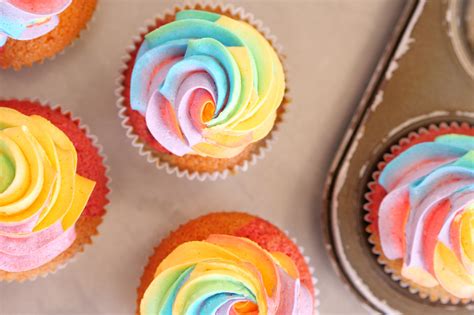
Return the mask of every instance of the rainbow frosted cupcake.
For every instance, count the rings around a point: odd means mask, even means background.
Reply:
[[[0,5],[0,68],[13,68],[17,70],[25,66],[30,66],[34,63],[40,62],[57,54],[79,37],[81,30],[85,28],[95,9],[97,0],[1,0]]]
[[[69,114],[64,114],[59,108],[53,109],[36,102],[12,100],[0,101],[0,181],[0,280],[13,281],[22,281],[53,272],[65,264],[91,241],[91,237],[96,234],[107,204],[108,182],[102,156],[92,140],[78,120],[73,120]]]
[[[403,285],[424,298],[445,303],[470,303],[474,298],[474,128],[466,124],[454,123],[450,125],[443,124],[439,127],[433,125],[401,140],[399,145],[392,147],[391,153],[384,155],[384,162],[379,164],[379,171],[374,176],[375,181],[369,185],[370,191],[366,196],[369,202],[364,208],[370,212],[366,217],[370,224],[367,230],[370,234],[370,242],[374,244],[374,252],[379,255],[379,261],[386,266],[385,270]]]
[[[283,232],[268,222],[252,215],[234,212],[235,213],[214,213],[203,216],[184,224],[162,241],[156,248],[146,267],[138,289],[137,314],[297,314],[314,314],[314,303],[315,291],[310,269],[298,248]]]
[[[133,139],[133,145],[139,148],[141,154],[145,155],[160,168],[165,168],[168,172],[191,178],[225,177],[228,173],[246,169],[268,146],[267,141],[272,138],[272,134],[287,103],[285,75],[281,57],[273,46],[275,42],[259,24],[240,10],[229,7],[195,5],[175,9],[175,13],[158,18],[136,41],[127,59],[120,81],[121,87],[118,91],[120,114],[129,137]]]

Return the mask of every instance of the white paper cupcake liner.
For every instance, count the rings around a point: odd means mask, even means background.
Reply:
[[[127,109],[123,95],[124,89],[123,83],[126,79],[124,74],[128,67],[127,63],[132,59],[130,54],[136,51],[136,45],[143,41],[142,36],[148,33],[150,28],[155,26],[157,20],[162,20],[168,15],[175,15],[176,12],[192,8],[199,5],[209,7],[213,10],[219,9],[232,15],[237,16],[240,20],[245,21],[253,26],[270,42],[277,53],[282,58],[286,58],[283,52],[283,48],[278,42],[276,36],[272,35],[269,28],[264,26],[261,20],[259,20],[251,13],[247,12],[241,7],[237,7],[228,3],[224,4],[212,1],[189,1],[176,5],[171,9],[166,10],[152,19],[145,21],[145,25],[138,29],[138,35],[133,37],[133,43],[126,48],[127,54],[122,57],[122,65],[120,68],[120,75],[116,80],[117,88],[115,92],[117,99],[116,104],[119,110],[118,116],[120,117],[122,127],[126,130],[126,136],[131,140],[132,146],[138,149],[139,155],[145,157],[148,162],[155,165],[157,169],[164,170],[167,174],[190,180],[204,181],[208,180],[213,181],[220,179],[226,179],[229,174],[236,174],[240,172],[245,172],[252,166],[265,157],[267,153],[271,151],[273,143],[277,140],[278,127],[283,121],[285,115],[289,108],[288,104],[282,104],[285,108],[278,116],[277,121],[273,129],[267,137],[256,143],[258,147],[251,153],[251,157],[240,164],[234,166],[230,169],[226,169],[222,171],[206,172],[183,170],[176,166],[162,159],[151,149],[146,148],[146,145],[134,131],[134,127],[129,122],[129,118],[126,113]],[[292,99],[288,86],[287,89],[284,98],[290,103]],[[288,68],[285,62],[283,62],[286,80],[287,86],[288,84]]]
[[[446,129],[470,128],[471,124],[464,122],[455,122],[444,122],[437,124],[430,124],[426,127],[422,127],[415,131],[410,132],[407,136],[401,138],[397,144],[391,146],[383,156],[383,157],[377,164],[377,170],[372,174],[371,179],[367,186],[368,191],[364,196],[366,203],[362,206],[365,212],[364,219],[367,225],[365,231],[369,234],[368,241],[372,246],[372,252],[377,258],[377,262],[383,266],[384,272],[388,274],[392,280],[398,282],[401,287],[406,289],[411,293],[416,295],[431,302],[439,302],[443,304],[447,304],[460,305],[472,303],[474,300],[470,299],[463,299],[457,298],[442,289],[438,290],[441,292],[431,292],[432,288],[425,288],[409,280],[402,277],[400,271],[393,269],[391,265],[393,262],[384,255],[380,246],[380,241],[377,242],[372,220],[370,216],[373,200],[371,196],[380,174],[387,163],[386,161],[390,160],[400,153],[401,147],[406,145],[423,135],[427,135],[431,132]]]
[[[0,97],[0,101],[16,100],[38,103],[45,107],[49,107],[54,111],[59,110],[62,116],[70,116],[72,121],[79,121],[78,127],[85,132],[86,137],[90,140],[93,146],[97,149],[98,155],[102,158],[102,162],[105,169],[105,175],[107,179],[106,185],[108,192],[105,198],[109,199],[110,195],[112,192],[111,186],[110,167],[107,163],[108,158],[104,151],[103,147],[99,142],[98,137],[90,131],[90,127],[86,124],[84,124],[81,118],[72,114],[73,113],[65,109],[60,105],[51,105],[51,102],[37,98],[24,98],[20,99]],[[8,283],[17,282],[21,283],[27,281],[34,281],[40,278],[45,278],[50,275],[52,275],[63,269],[69,264],[75,262],[85,250],[87,245],[92,245],[93,238],[99,235],[102,222],[100,222],[96,228],[96,233],[90,235],[91,243],[84,243],[81,250],[74,253],[72,257],[65,260],[53,270],[38,274],[32,277],[19,280],[11,279],[0,279],[0,283],[4,282]],[[101,217],[102,220],[107,213],[107,207],[110,203],[110,200],[104,207],[105,212]]]
[[[80,31],[77,37],[72,42],[67,45],[60,51],[53,55],[34,62],[30,65],[22,65],[20,68],[16,69],[12,67],[2,68],[0,66],[0,71],[4,70],[5,71],[10,69],[16,72],[18,72],[25,68],[30,68],[36,65],[40,65],[46,62],[50,62],[54,61],[57,57],[62,56],[68,51],[74,48],[76,44],[82,37],[86,33],[90,30],[90,25],[95,23],[97,14],[100,8],[100,0],[97,0],[96,6],[92,16],[86,24]]]

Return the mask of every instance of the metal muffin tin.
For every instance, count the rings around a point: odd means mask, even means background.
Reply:
[[[447,5],[446,16],[445,16],[448,27],[448,34],[451,39],[452,44],[459,61],[469,75],[474,79],[474,43],[469,43],[468,36],[474,36],[474,34],[469,34],[468,28],[474,28],[474,0],[450,0],[445,4]]]
[[[384,313],[431,314],[473,314],[474,304],[445,304],[424,299],[404,288],[389,275],[377,261],[365,231],[367,224],[364,220],[364,195],[367,191],[367,185],[376,166],[388,148],[410,132],[433,123],[450,122],[467,122],[474,125],[474,82],[459,60],[449,37],[446,16],[449,1],[409,0],[406,4],[391,38],[362,98],[334,159],[326,183],[322,221],[326,245],[334,267],[349,289],[372,311]]]

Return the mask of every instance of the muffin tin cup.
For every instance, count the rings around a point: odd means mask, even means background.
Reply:
[[[372,252],[377,258],[377,262],[382,265],[385,272],[395,281],[397,281],[402,288],[406,288],[410,293],[418,295],[421,299],[427,299],[431,302],[439,302],[443,304],[466,304],[472,302],[474,299],[461,299],[454,296],[445,290],[439,285],[433,288],[426,288],[406,278],[401,275],[402,259],[391,260],[386,257],[382,251],[379,236],[374,225],[375,214],[373,212],[378,211],[377,207],[379,206],[383,198],[377,194],[376,189],[379,176],[386,165],[402,152],[417,143],[431,141],[438,136],[451,133],[471,135],[474,136],[474,126],[466,122],[457,121],[451,122],[444,122],[430,124],[415,131],[410,132],[407,136],[402,138],[394,145],[389,148],[376,165],[376,170],[371,176],[371,180],[367,185],[367,193],[364,195],[366,202],[363,207],[366,212],[364,219],[367,225],[365,231],[369,234],[368,241],[372,246]]]
[[[120,117],[122,127],[126,130],[126,136],[131,140],[132,146],[138,149],[138,153],[146,159],[150,164],[154,164],[158,170],[164,170],[167,174],[190,180],[205,181],[214,181],[220,179],[225,179],[230,175],[246,172],[250,167],[255,165],[260,160],[264,159],[267,153],[271,151],[273,143],[276,141],[280,124],[284,121],[284,116],[291,101],[290,93],[288,89],[288,73],[282,46],[277,42],[277,38],[271,34],[269,29],[251,13],[245,12],[243,8],[234,6],[230,4],[219,4],[209,1],[190,1],[183,4],[177,5],[152,19],[145,22],[145,26],[138,29],[138,35],[133,38],[133,43],[126,48],[127,54],[122,57],[122,65],[120,69],[120,74],[116,81],[118,87],[115,92],[117,99],[116,104],[119,110],[118,116]],[[128,64],[132,58],[132,54],[137,51],[145,35],[154,29],[158,21],[163,21],[168,16],[174,16],[177,12],[189,9],[195,9],[198,8],[225,13],[250,24],[254,27],[270,42],[282,61],[285,73],[287,86],[283,101],[279,108],[276,122],[271,132],[263,139],[251,145],[255,145],[249,157],[240,163],[221,171],[203,172],[185,169],[181,169],[177,166],[170,163],[162,158],[165,153],[157,152],[147,145],[134,130],[134,126],[130,123],[130,119],[127,113],[127,100],[124,96],[125,88],[124,84],[126,79],[125,73],[129,68]]]
[[[25,98],[19,101],[27,101],[33,103],[38,103],[45,107],[49,107],[53,111],[59,111],[62,116],[70,117],[71,120],[77,123],[79,129],[84,132],[86,136],[90,141],[93,147],[97,149],[98,156],[102,159],[102,163],[105,169],[105,174],[106,180],[105,184],[107,191],[106,198],[107,202],[104,206],[104,213],[99,216],[97,216],[98,220],[88,225],[88,228],[92,226],[93,230],[92,232],[87,234],[85,241],[78,243],[78,249],[74,250],[62,261],[55,263],[55,266],[36,272],[35,269],[24,272],[14,273],[4,272],[0,270],[0,283],[4,281],[8,283],[15,282],[35,281],[39,278],[45,278],[56,273],[64,268],[71,263],[75,262],[84,251],[87,244],[92,245],[94,238],[100,234],[99,229],[104,217],[107,213],[108,200],[112,191],[110,186],[112,181],[109,175],[110,173],[110,168],[107,162],[107,157],[104,152],[103,147],[99,142],[98,137],[91,132],[89,126],[83,123],[79,117],[75,116],[69,111],[65,110],[59,105],[51,106],[51,102],[35,98],[31,99]],[[54,258],[53,260],[37,268],[40,269],[54,261]],[[6,101],[11,100],[0,97],[0,101]],[[68,248],[64,253],[68,252],[72,248]],[[22,273],[26,276],[21,277]]]
[[[406,288],[397,276],[392,277],[397,268],[386,266],[384,258],[377,257],[380,253],[368,240],[371,234],[367,231],[366,202],[367,185],[375,179],[371,176],[378,170],[377,165],[386,153],[403,138],[417,133],[433,124],[439,129],[444,126],[468,124],[474,126],[473,98],[473,81],[461,66],[443,26],[446,9],[443,1],[408,0],[405,5],[391,36],[358,105],[329,171],[324,192],[324,208],[322,212],[322,225],[326,247],[335,271],[347,287],[370,312],[388,313],[471,314],[474,309],[474,303],[463,304],[461,300],[456,304],[436,296],[432,302],[427,294],[423,299],[418,288]],[[373,236],[370,241],[374,243]]]
[[[18,72],[25,68],[30,68],[37,64],[43,64],[47,61],[52,62],[58,57],[65,55],[69,50],[74,48],[81,39],[83,35],[89,31],[91,26],[96,22],[96,18],[98,13],[100,9],[100,2],[101,1],[97,0],[95,8],[93,13],[91,17],[84,27],[80,31],[75,39],[67,45],[60,51],[53,55],[34,62],[30,65],[23,65],[19,68],[10,67],[4,68],[0,67],[0,71],[12,69],[13,71]]]
[[[433,112],[426,115],[411,118],[404,123],[396,127],[376,145],[378,151],[372,153],[372,158],[360,169],[358,179],[361,186],[353,193],[361,197],[360,204],[353,204],[354,208],[350,211],[340,207],[335,197],[343,189],[336,183],[331,200],[326,199],[326,205],[330,202],[332,207],[330,211],[323,212],[323,221],[329,224],[325,227],[326,246],[331,256],[333,265],[340,277],[349,289],[355,293],[369,310],[383,313],[396,314],[411,311],[416,313],[428,310],[435,314],[470,314],[474,308],[473,299],[460,299],[450,294],[440,286],[433,288],[423,287],[401,276],[402,260],[390,260],[383,254],[378,236],[374,229],[374,205],[381,202],[381,197],[373,194],[380,174],[385,165],[407,147],[416,143],[430,141],[439,135],[453,133],[474,135],[474,113],[462,112],[455,114]],[[343,179],[347,174],[347,169],[342,169],[340,175]],[[367,276],[364,270],[370,270],[371,277]],[[357,249],[357,253],[351,252],[352,248]],[[400,306],[400,302],[407,305]],[[365,266],[362,270],[360,264]],[[347,223],[341,223],[342,219]]]

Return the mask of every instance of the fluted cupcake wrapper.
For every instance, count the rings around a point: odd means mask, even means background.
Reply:
[[[189,1],[182,4],[177,5],[152,19],[147,21],[143,27],[139,29],[138,35],[133,38],[133,43],[126,48],[127,54],[122,59],[122,65],[119,76],[116,80],[117,87],[116,92],[117,100],[116,104],[119,110],[118,114],[122,125],[126,131],[126,136],[131,140],[132,146],[138,149],[139,155],[145,157],[148,162],[155,165],[157,169],[162,170],[171,175],[190,180],[206,181],[207,180],[214,181],[220,179],[226,179],[230,173],[232,175],[241,172],[246,172],[250,167],[255,165],[258,161],[263,159],[267,153],[271,151],[272,145],[277,138],[278,127],[283,120],[285,114],[291,101],[290,93],[287,87],[282,103],[279,108],[276,122],[271,132],[263,139],[255,143],[251,144],[253,146],[249,157],[233,166],[220,171],[204,172],[186,169],[182,169],[178,166],[171,163],[163,158],[164,153],[157,152],[148,146],[145,142],[134,130],[134,126],[130,123],[130,119],[127,113],[126,99],[124,95],[125,88],[124,85],[126,78],[125,73],[129,68],[129,63],[132,59],[132,54],[136,52],[145,35],[160,21],[164,21],[166,17],[173,16],[178,12],[183,10],[199,8],[227,14],[239,20],[247,22],[258,30],[271,44],[283,62],[285,58],[282,47],[277,41],[277,38],[271,34],[269,28],[265,27],[261,21],[255,18],[253,14],[245,11],[242,7],[237,7],[230,4],[223,4],[210,1]],[[288,75],[287,66],[283,63],[286,79],[287,86],[288,86]]]
[[[4,281],[9,282],[18,281],[16,282],[33,281],[39,278],[44,278],[63,269],[69,264],[76,261],[78,257],[85,249],[85,245],[94,243],[92,238],[100,234],[99,227],[103,220],[103,218],[106,214],[106,208],[109,203],[109,198],[111,191],[110,185],[111,181],[110,175],[110,168],[107,163],[107,157],[104,152],[103,147],[98,141],[98,137],[91,132],[89,126],[83,123],[81,119],[73,114],[69,111],[63,109],[60,105],[50,106],[51,102],[39,99],[25,99],[18,100],[37,104],[51,109],[51,111],[58,113],[74,122],[77,126],[85,135],[97,152],[98,157],[102,160],[102,165],[104,168],[105,184],[106,193],[104,197],[103,211],[100,215],[86,216],[82,214],[75,226],[76,232],[76,239],[72,245],[57,257],[45,264],[37,268],[23,272],[8,272],[0,270],[0,282]],[[0,102],[16,100],[18,99],[6,99],[0,97]]]
[[[65,54],[71,49],[72,49],[85,33],[89,31],[91,25],[95,23],[97,14],[100,8],[100,1],[96,0],[94,11],[91,17],[84,26],[79,32],[76,38],[71,41],[70,43],[65,46],[58,52],[51,56],[47,56],[40,60],[35,61],[30,64],[22,64],[19,68],[10,66],[3,68],[0,66],[0,71],[3,70],[13,69],[15,71],[20,71],[24,68],[30,68],[37,64],[42,64],[46,61],[54,61],[57,57]],[[0,49],[0,55],[1,53],[1,47]],[[42,36],[48,36],[47,35]]]
[[[467,134],[468,131],[473,132],[472,126],[465,122],[443,122],[438,124],[431,124],[409,133],[408,136],[404,137],[396,144],[390,147],[388,151],[383,155],[383,159],[377,163],[377,170],[372,174],[370,182],[368,183],[367,192],[364,196],[366,201],[363,208],[366,212],[364,219],[367,224],[365,231],[369,234],[368,240],[372,247],[372,252],[376,255],[378,263],[382,265],[386,273],[403,288],[407,289],[411,293],[417,295],[421,298],[429,300],[431,302],[438,302],[444,304],[450,304],[459,305],[472,303],[474,299],[461,299],[452,295],[439,285],[435,287],[431,288],[424,287],[402,276],[401,272],[402,268],[402,259],[394,260],[390,260],[385,256],[381,247],[381,241],[374,225],[373,211],[376,211],[375,206],[381,202],[381,198],[375,192],[379,176],[386,165],[398,155],[403,150],[415,143],[429,141],[429,140],[420,141],[425,137],[436,137],[439,135],[453,133]]]

